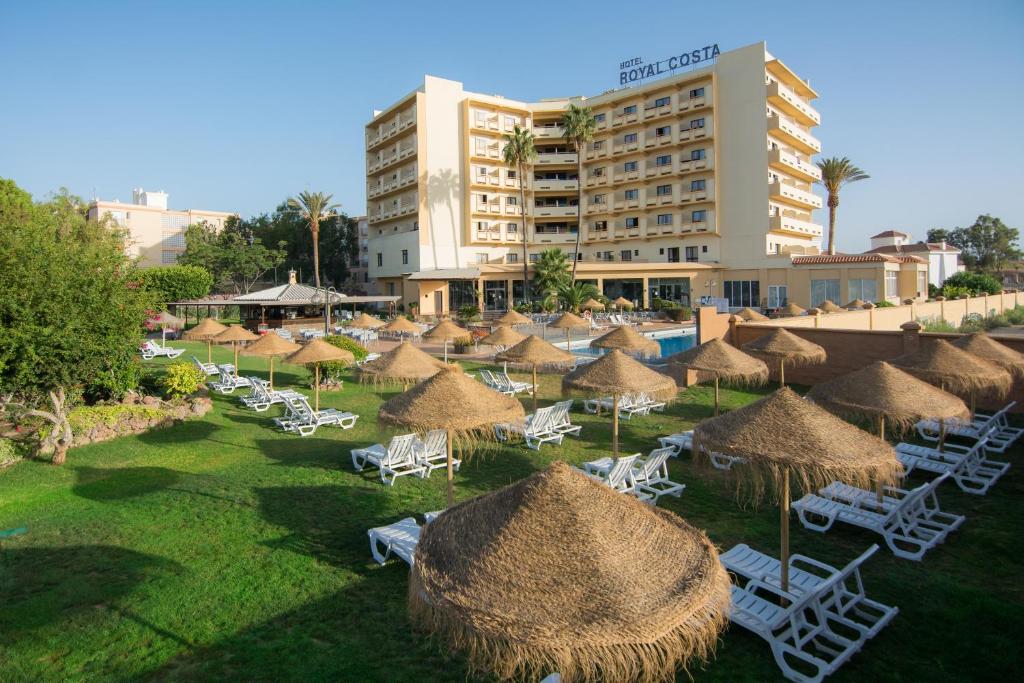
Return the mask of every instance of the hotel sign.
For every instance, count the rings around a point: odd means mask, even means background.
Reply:
[[[721,53],[717,43],[654,62],[644,63],[642,58],[637,57],[620,63],[619,70],[620,85],[627,85],[663,74],[673,72],[677,69],[693,66],[713,59]]]

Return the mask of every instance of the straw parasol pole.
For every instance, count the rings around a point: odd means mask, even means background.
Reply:
[[[233,324],[211,339],[218,343],[231,343],[233,352],[234,362],[234,376],[237,381],[238,375],[238,342],[250,342],[260,339],[259,335],[254,334],[240,325]]]
[[[242,355],[264,356],[268,358],[269,366],[269,389],[273,391],[274,356],[290,354],[300,349],[299,345],[284,339],[275,332],[269,332],[242,350]]]
[[[206,341],[208,346],[208,363],[212,363],[212,342],[215,337],[228,329],[227,327],[213,319],[208,317],[203,319],[200,323],[183,334],[184,338],[191,341]]]
[[[162,333],[162,344],[166,344],[166,328],[177,329],[181,329],[185,322],[180,318],[166,311],[163,311],[147,321],[152,325],[159,325]]]
[[[769,363],[778,363],[780,386],[785,386],[785,379],[784,370],[787,362],[792,366],[819,364],[824,363],[826,359],[826,352],[822,347],[795,335],[784,328],[776,328],[772,332],[742,346],[742,350]]]
[[[600,337],[589,342],[592,348],[615,349],[634,355],[655,356],[660,353],[660,346],[657,341],[644,336],[629,326],[618,326]]]
[[[319,411],[320,375],[320,363],[330,361],[343,362],[347,364],[355,362],[355,357],[350,351],[337,347],[322,339],[314,339],[286,358],[286,362],[302,365],[314,364],[315,380],[314,388],[315,398],[315,410]]]
[[[465,337],[470,335],[469,331],[449,320],[445,320],[429,330],[423,336],[424,338],[436,341],[443,341],[444,345],[444,360],[447,364],[447,347],[448,341]]]
[[[794,477],[802,491],[816,491],[837,479],[866,489],[872,482],[895,483],[903,473],[892,445],[875,438],[799,396],[789,388],[783,387],[767,397],[719,417],[706,420],[695,426],[693,456],[706,459],[710,453],[721,453],[743,458],[747,463],[734,466],[739,489],[756,504],[770,486],[780,502],[781,583],[783,591],[788,591],[790,483]]]
[[[581,308],[586,310],[597,311],[601,311],[605,310],[605,305],[598,301],[593,298],[590,298],[582,304]]]
[[[735,313],[744,320],[749,322],[754,321],[766,321],[770,319],[761,313],[749,307],[746,307]]]
[[[388,400],[381,405],[378,415],[380,421],[425,432],[435,429],[445,429],[447,433],[447,501],[450,508],[454,503],[453,439],[458,436],[465,440],[492,435],[491,429],[495,423],[522,421],[526,416],[520,402],[514,398],[505,396],[481,383],[466,376],[458,365],[447,365],[441,371],[407,391]]]
[[[563,391],[577,391],[586,394],[599,397],[611,394],[613,399],[612,414],[613,432],[613,457],[618,459],[619,423],[618,405],[620,396],[624,393],[643,392],[658,400],[668,400],[674,398],[678,390],[675,380],[651,369],[616,348],[592,362],[581,366],[564,376],[562,382]]]
[[[561,315],[554,321],[550,323],[547,327],[555,329],[565,329],[566,333],[566,349],[570,351],[571,342],[570,333],[572,329],[590,329],[590,322],[568,311]]]
[[[375,360],[364,363],[358,367],[356,371],[361,381],[373,380],[379,383],[386,382],[397,382],[403,384],[403,391],[407,390],[410,383],[419,382],[434,375],[446,366],[443,362],[417,348],[408,342],[402,342],[393,349],[385,353]]]
[[[739,350],[720,339],[715,338],[693,348],[673,355],[665,359],[671,372],[672,367],[689,369],[713,376],[715,402],[714,415],[718,417],[720,410],[720,381],[753,385],[761,385],[767,381],[769,373],[767,365],[761,360]]]
[[[471,676],[484,678],[538,680],[554,669],[565,683],[674,680],[677,671],[692,659],[707,660],[726,624],[730,607],[730,581],[708,536],[673,513],[646,505],[593,481],[559,461],[543,470],[497,491],[463,502],[445,512],[421,530],[409,579],[409,610],[414,624],[467,654]]]
[[[537,370],[539,365],[550,366],[564,366],[575,362],[576,358],[572,353],[558,348],[535,335],[531,335],[519,343],[496,355],[496,360],[518,364],[530,365],[532,369],[533,393],[533,410],[537,411],[538,399],[538,385]]]
[[[420,333],[421,329],[406,317],[399,315],[380,329],[383,331],[403,335],[415,335]]]

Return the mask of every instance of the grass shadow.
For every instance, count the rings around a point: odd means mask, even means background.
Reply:
[[[102,502],[123,500],[162,491],[180,482],[182,473],[167,468],[157,467],[97,468],[81,466],[75,468],[77,481],[72,488],[72,492],[79,497]]]
[[[208,420],[202,419],[192,419],[157,428],[151,429],[136,435],[137,439],[144,444],[157,446],[170,445],[177,445],[188,442],[208,440],[212,434],[218,431],[219,427]]]

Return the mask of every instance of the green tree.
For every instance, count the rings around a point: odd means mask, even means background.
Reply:
[[[539,254],[537,260],[534,264],[534,290],[545,296],[556,290],[560,286],[571,282],[570,268],[566,254],[560,248],[551,248],[543,251]]]
[[[536,160],[537,156],[532,132],[516,124],[512,133],[503,136],[505,144],[502,153],[505,163],[516,168],[519,181],[520,201],[522,216],[522,251],[524,294],[524,302],[530,302],[532,298],[530,294],[530,284],[528,276],[527,231],[527,218],[528,214],[525,196],[525,191],[528,180],[527,175],[530,166]]]
[[[48,440],[55,448],[54,463],[63,462],[71,437],[68,410],[81,397],[91,400],[118,397],[138,384],[140,372],[137,350],[142,338],[143,325],[153,302],[150,293],[139,285],[138,272],[123,250],[125,235],[106,220],[87,221],[83,201],[63,191],[45,202],[33,204],[30,196],[9,180],[0,180],[0,327],[0,397],[10,409],[51,422]]]
[[[966,228],[957,228],[948,233],[947,242],[961,249],[963,260],[968,269],[991,273],[996,273],[1006,267],[1009,262],[1019,260],[1022,255],[1017,246],[1019,238],[1019,231],[1004,224],[999,218],[986,214],[979,216],[973,224]]]
[[[827,203],[829,211],[828,246],[828,253],[832,255],[836,253],[835,237],[836,233],[836,216],[839,205],[839,194],[842,187],[850,183],[868,179],[869,175],[857,167],[847,158],[832,157],[816,161],[817,165],[821,171],[822,175],[821,183],[827,191]]]
[[[573,147],[577,156],[577,233],[570,280],[575,281],[576,277],[576,267],[579,260],[580,242],[583,230],[582,214],[583,161],[586,144],[592,140],[597,127],[597,123],[590,108],[570,103],[567,109],[563,114],[560,123],[562,134]]]
[[[561,284],[547,296],[549,301],[557,301],[564,309],[578,314],[581,307],[590,298],[597,299],[601,298],[600,292],[594,284],[585,282],[572,281]]]
[[[178,259],[179,265],[197,266],[205,269],[212,275],[217,286],[231,289],[237,294],[248,293],[254,284],[270,269],[281,263],[285,257],[284,244],[279,242],[278,249],[271,249],[264,246],[259,238],[247,235],[238,222],[229,220],[223,230],[218,232],[205,222],[189,225],[185,232],[186,250]]]
[[[321,283],[320,276],[319,249],[320,222],[334,216],[334,210],[340,208],[340,204],[330,203],[334,195],[321,192],[312,192],[304,191],[297,196],[288,199],[289,206],[298,213],[308,225],[312,239],[314,276],[315,287],[319,288]]]
[[[140,271],[140,279],[142,286],[153,294],[155,301],[161,308],[165,308],[167,303],[205,297],[210,291],[214,282],[213,277],[207,269],[198,266],[186,265],[176,265],[150,268]]]
[[[987,274],[964,271],[952,275],[943,282],[943,294],[949,298],[951,297],[947,292],[957,291],[961,289],[966,290],[972,297],[987,293],[991,295],[998,294],[1002,291],[1002,286],[999,280]]]
[[[950,238],[950,231],[946,229],[937,228],[935,229],[931,229],[927,231],[926,242],[931,243],[949,242]]]

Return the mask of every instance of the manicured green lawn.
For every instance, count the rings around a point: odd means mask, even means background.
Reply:
[[[347,431],[328,427],[305,439],[274,431],[269,416],[241,409],[236,397],[215,397],[215,409],[203,420],[71,451],[64,467],[28,461],[0,473],[0,528],[28,525],[29,534],[9,542],[0,553],[0,681],[244,680],[465,681],[462,661],[412,631],[405,615],[407,567],[399,561],[380,568],[371,560],[365,529],[444,506],[443,470],[426,480],[405,477],[389,489],[372,472],[354,473],[348,449],[383,440],[376,423],[377,406],[392,393],[348,382],[343,391],[322,396],[322,403],[359,413],[358,427]],[[944,509],[969,515],[962,529],[920,563],[896,559],[883,546],[863,572],[870,597],[901,607],[897,619],[834,676],[836,681],[1015,680],[1022,664],[1020,634],[1024,627],[1023,507],[1019,449],[1008,456],[1016,465],[985,497],[967,496],[949,482],[940,490]],[[741,541],[777,555],[778,515],[776,508],[740,509],[720,472],[694,467],[686,456],[669,464],[674,478],[688,485],[681,499],[670,498],[662,504],[705,530],[722,549]],[[576,464],[606,454],[610,436],[609,420],[574,412],[583,436],[537,453],[520,446],[493,450],[465,464],[456,479],[458,498],[474,496],[525,477],[558,457]],[[692,674],[697,681],[756,681],[780,679],[766,643],[737,627],[722,635],[716,659]],[[623,422],[624,452],[648,451],[657,436],[682,430],[710,413],[710,390],[689,389],[665,414]],[[803,530],[793,516],[792,549],[840,566],[881,538],[843,526],[823,535]],[[285,365],[274,377],[281,387],[307,381],[305,371]],[[725,403],[736,407],[757,397],[757,393],[724,391]],[[264,359],[243,358],[243,371],[265,369]],[[556,378],[546,378],[546,397],[556,398]],[[219,360],[228,360],[228,351],[216,349]],[[203,344],[186,344],[198,354]]]

